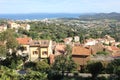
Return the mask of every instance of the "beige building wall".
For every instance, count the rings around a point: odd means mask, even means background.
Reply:
[[[49,54],[52,54],[52,42],[51,40],[48,46],[30,46],[29,49],[30,57],[29,55],[29,60],[34,61],[38,59],[39,57],[42,58],[47,58],[51,55]],[[37,53],[37,54],[36,55],[36,53]]]
[[[48,47],[48,56],[51,54],[53,54],[52,43],[51,39]]]
[[[48,48],[40,48],[40,54],[41,58],[47,58],[49,53],[48,52]]]
[[[31,47],[30,45],[30,60],[33,61],[37,60],[39,57],[39,47]]]

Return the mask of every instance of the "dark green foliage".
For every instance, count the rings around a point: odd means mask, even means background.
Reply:
[[[32,37],[34,39],[38,38],[39,39],[51,39],[58,42],[64,41],[62,40],[67,37],[72,37],[77,35],[79,34],[76,34],[80,32],[74,31],[73,32],[74,28],[75,27],[62,24],[58,25],[57,25],[53,23],[47,24],[49,23],[39,22],[30,22],[29,24],[31,25],[31,29],[28,36]]]
[[[103,66],[101,62],[92,62],[88,63],[87,67],[88,71],[92,74],[92,78],[95,79],[99,73],[101,73],[103,69]]]
[[[12,69],[16,69],[16,65],[17,66],[14,60],[12,60],[11,63],[10,68]]]
[[[25,69],[30,69],[35,70],[36,63],[34,62],[26,62],[24,65]]]
[[[52,23],[48,23],[39,21],[35,22],[31,22],[27,23],[30,24],[31,28],[29,32],[25,30],[21,29],[18,30],[18,33],[21,34],[29,36],[33,38],[34,39],[52,39],[54,41],[58,42],[62,42],[64,38],[69,37],[79,36],[80,38],[80,42],[83,43],[84,41],[84,39],[91,38],[100,38],[106,36],[104,35],[109,35],[113,37],[113,39],[114,37],[116,41],[120,41],[119,33],[120,29],[120,26],[116,24],[118,23],[118,22],[114,20],[110,20],[109,22],[109,19],[107,24],[109,25],[103,25],[107,23],[104,22],[104,20],[97,20],[96,23],[93,23],[94,25],[94,26],[86,28],[82,26],[74,25],[72,25],[72,23],[74,24],[74,22],[72,22],[71,25],[64,24],[64,20],[63,18],[63,22],[57,23],[58,22]],[[93,22],[95,22],[95,20],[88,20],[89,21],[85,21],[85,23],[78,23],[78,24],[82,25],[80,24],[84,24],[86,23],[87,25],[90,21]],[[68,22],[70,22],[69,19]],[[102,22],[104,23],[101,24],[101,23]],[[100,22],[100,23],[97,23],[98,22]],[[75,20],[77,20],[76,18]]]
[[[36,63],[35,70],[37,71],[44,72],[48,72],[50,68],[49,64],[44,61],[39,61]]]
[[[120,78],[120,65],[114,69],[116,70],[114,71],[116,75]]]
[[[16,53],[13,53],[13,54],[6,57],[6,59],[1,61],[0,64],[4,66],[8,67],[12,69],[16,69],[19,68],[19,65],[22,64],[22,60],[21,62],[22,58],[21,56],[17,56]]]
[[[21,75],[21,80],[47,80],[47,74],[36,71],[28,71],[26,75],[22,76]]]
[[[6,41],[6,48],[9,49],[11,48],[12,49],[16,48],[18,45],[18,44],[14,35],[15,34],[13,30],[7,30],[7,31],[0,33],[0,41]]]
[[[64,73],[68,73],[74,71],[76,71],[77,67],[77,66],[74,62],[73,60],[69,59],[68,59],[66,55],[59,55],[61,56],[57,56],[53,65],[52,66],[51,70],[49,71],[49,75],[48,76],[50,80],[57,80],[55,79],[60,80],[64,77]]]
[[[19,76],[16,71],[3,66],[0,66],[0,80],[19,80]]]
[[[28,31],[22,28],[19,28],[18,31],[19,34],[30,35]]]
[[[118,47],[119,48],[120,48],[120,44],[116,46]]]
[[[103,51],[99,51],[101,52],[97,52],[96,54],[101,55],[108,55],[110,53]]]
[[[114,60],[110,63],[108,64],[107,69],[106,68],[107,73],[114,74],[112,73],[116,73],[116,71],[119,71],[120,61],[120,59],[116,59]]]
[[[120,59],[116,59],[114,60],[110,63],[108,65],[106,69],[106,72],[110,74],[115,74],[115,76],[111,77],[112,79],[116,80],[120,80]]]
[[[14,50],[18,45],[18,44],[14,35],[15,33],[14,34],[13,30],[7,30],[7,31],[0,33],[0,40],[2,43],[0,45],[0,56],[2,56],[6,57],[7,49],[11,49],[10,48]]]
[[[6,57],[7,49],[6,50],[6,45],[0,45],[0,56],[2,57]]]

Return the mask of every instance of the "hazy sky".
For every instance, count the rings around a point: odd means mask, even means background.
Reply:
[[[106,13],[113,12],[120,12],[120,0],[0,0],[0,14],[7,13],[84,13],[99,12],[108,12]]]

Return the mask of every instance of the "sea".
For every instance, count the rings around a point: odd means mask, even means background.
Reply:
[[[17,20],[28,20],[26,19],[31,20],[41,20],[46,18],[50,19],[51,18],[77,18],[81,15],[83,14],[80,14],[76,13],[78,14],[72,13],[32,13],[30,14],[0,14],[0,19],[4,19]]]

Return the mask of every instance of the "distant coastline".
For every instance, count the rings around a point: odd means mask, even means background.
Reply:
[[[81,15],[83,14],[80,14],[76,13],[78,14],[72,13],[33,13],[31,14],[0,14],[0,19],[6,19],[19,20],[26,20],[27,19],[32,20],[36,19],[39,20],[47,18],[49,19],[52,18],[77,18]]]

